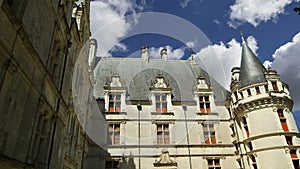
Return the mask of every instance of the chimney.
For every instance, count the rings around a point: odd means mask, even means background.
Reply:
[[[163,48],[165,49],[162,49],[160,52],[162,61],[163,60],[167,60],[167,49]]]
[[[141,48],[141,58],[144,60],[148,61],[148,46],[145,46]]]

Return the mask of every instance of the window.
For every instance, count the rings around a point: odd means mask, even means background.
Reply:
[[[289,132],[288,127],[286,121],[286,119],[280,119],[281,125],[283,130],[287,132],[288,130]]]
[[[114,160],[110,161],[106,161],[105,164],[105,169],[117,169],[121,168],[120,163],[120,161]]]
[[[255,88],[257,96],[259,93],[260,95],[260,90],[258,86],[256,87]]]
[[[108,127],[108,135],[107,144],[110,145],[119,145],[120,143],[120,124],[109,124]]]
[[[272,83],[272,86],[274,91],[278,91],[278,89],[277,82],[275,81],[270,82]]]
[[[256,160],[254,155],[250,155],[250,157],[252,161],[252,165],[254,169],[257,169],[257,165]]]
[[[109,94],[109,112],[120,112],[121,106],[121,94]]]
[[[248,146],[250,151],[254,150],[253,149],[252,143],[250,142],[249,141]]]
[[[249,131],[247,124],[246,118],[244,117],[243,116],[242,121],[244,125],[244,128],[247,136],[248,138],[250,134]]]
[[[234,92],[235,99],[238,100],[238,96],[237,92]]]
[[[206,144],[216,144],[216,139],[214,127],[214,124],[203,124],[204,137],[205,143]]]
[[[237,160],[238,164],[240,169],[243,169],[242,166],[241,160]]]
[[[284,117],[283,109],[277,109],[278,116],[281,118],[285,118]]]
[[[289,131],[288,128],[286,121],[286,118],[284,116],[283,109],[277,109],[277,113],[280,119],[280,122],[283,130],[285,131]]]
[[[220,163],[220,159],[207,159],[208,165],[208,169],[221,169]]]
[[[297,152],[297,150],[295,149],[291,149],[290,152],[291,158],[294,159],[298,159],[297,156],[296,150]]]
[[[168,112],[167,107],[167,95],[165,94],[159,94],[155,95],[155,100],[156,112]]]
[[[295,169],[299,169],[300,168],[299,161],[298,159],[294,159],[292,160],[294,168]]]
[[[211,112],[210,101],[210,99],[208,95],[206,96],[199,96],[199,104],[200,112],[203,113],[207,113]]]
[[[268,85],[264,85],[266,93],[267,92],[270,91],[268,89]]]
[[[285,136],[285,137],[287,144],[291,146],[292,144],[293,146],[292,140],[292,136]]]
[[[247,92],[248,96],[251,96],[251,90],[249,89],[247,89]]]
[[[157,124],[157,144],[168,144],[170,143],[169,132],[169,124]]]

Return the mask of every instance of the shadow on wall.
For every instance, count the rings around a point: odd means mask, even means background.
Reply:
[[[123,156],[122,162],[123,161],[121,165],[121,168],[124,169],[136,169],[136,164],[135,166],[134,160],[132,155],[129,155],[131,156],[127,159],[126,160]]]

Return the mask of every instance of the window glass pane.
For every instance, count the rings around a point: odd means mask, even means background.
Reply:
[[[156,101],[160,101],[160,96],[158,95],[156,95],[155,98]]]
[[[205,96],[204,99],[205,97],[205,101],[209,101],[209,96]]]
[[[166,95],[162,95],[162,101],[166,101]]]

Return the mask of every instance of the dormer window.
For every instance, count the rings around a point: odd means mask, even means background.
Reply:
[[[156,77],[156,79],[154,83],[153,82],[150,88],[151,92],[151,99],[153,104],[153,108],[154,112],[151,114],[162,114],[160,113],[167,114],[173,114],[172,112],[168,112],[171,110],[171,91],[172,89],[168,87],[168,85],[165,80],[161,73]]]
[[[210,99],[209,95],[202,95],[200,96],[199,97],[199,104],[200,112],[203,113],[207,113],[211,112]]]
[[[155,96],[155,100],[156,112],[168,112],[167,103],[167,95],[165,94],[156,94]]]
[[[120,112],[121,110],[121,94],[114,93],[110,93],[109,96],[109,112]]]
[[[120,78],[118,75],[113,75],[110,81],[106,83],[108,85],[104,86],[105,98],[105,108],[107,113],[121,113],[124,109],[125,103],[125,99],[126,87],[121,83]]]

